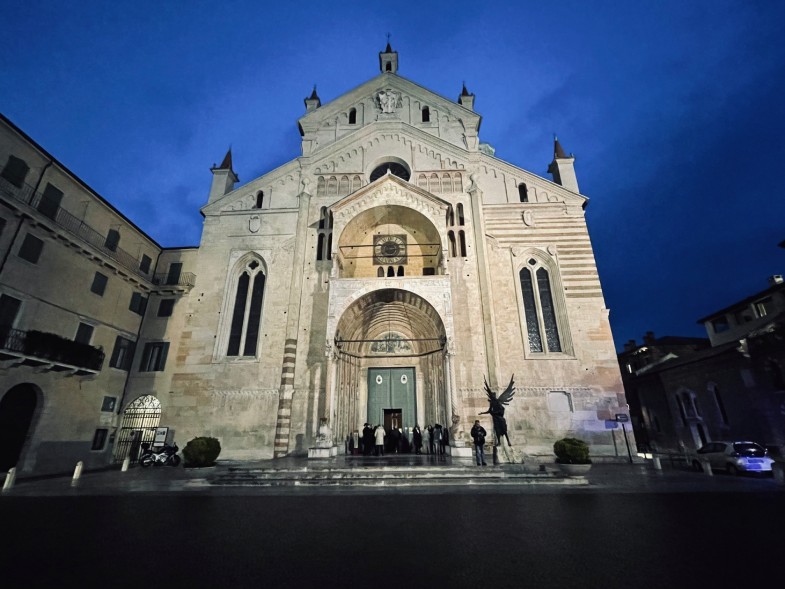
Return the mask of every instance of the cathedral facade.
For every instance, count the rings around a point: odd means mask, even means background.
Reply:
[[[125,336],[133,345],[109,438],[116,447],[105,456],[116,461],[129,448],[123,445],[145,427],[128,416],[152,408],[159,413],[155,424],[173,429],[181,445],[196,435],[219,437],[225,458],[250,459],[305,455],[314,442],[321,419],[326,419],[341,453],[345,438],[369,423],[403,428],[439,423],[449,429],[452,453],[469,453],[471,424],[489,407],[485,386],[499,393],[513,381],[516,393],[505,414],[514,452],[551,457],[553,441],[568,435],[586,439],[595,455],[616,454],[612,419],[627,411],[610,326],[584,215],[587,199],[580,194],[572,157],[555,141],[550,181],[495,157],[493,148],[479,140],[480,116],[474,109],[474,96],[464,88],[454,102],[398,75],[398,54],[389,46],[379,54],[380,75],[324,105],[314,89],[298,122],[303,155],[245,184],[239,184],[230,153],[214,168],[199,247],[161,251],[160,280],[139,280],[145,304],[138,333]],[[492,420],[486,415],[479,417],[490,433]]]

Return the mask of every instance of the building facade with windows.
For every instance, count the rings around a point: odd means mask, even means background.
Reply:
[[[642,345],[636,346],[634,341],[628,342],[619,357],[635,435],[639,448],[675,452],[697,449],[712,441],[729,440],[752,440],[769,447],[773,454],[782,456],[785,449],[785,287],[781,276],[772,276],[768,288],[698,320],[706,329],[708,339],[645,336]]]
[[[596,455],[615,455],[611,418],[627,411],[608,318],[584,215],[587,198],[579,193],[573,158],[555,141],[550,181],[499,159],[490,145],[479,142],[480,116],[474,109],[475,98],[464,86],[457,101],[446,99],[398,75],[398,54],[389,47],[379,54],[380,75],[324,105],[314,89],[297,124],[302,141],[302,155],[246,184],[240,184],[230,154],[214,169],[199,247],[165,251],[151,242],[148,255],[162,280],[132,272],[126,283],[129,326],[105,336],[103,346],[125,383],[113,429],[116,458],[134,444],[134,429],[127,412],[158,413],[161,425],[174,428],[181,443],[201,434],[220,438],[224,457],[242,459],[304,455],[313,443],[321,418],[327,418],[337,445],[366,422],[404,429],[438,423],[449,429],[453,453],[468,453],[469,431],[477,415],[489,407],[483,383],[500,392],[514,379],[516,394],[505,415],[516,453],[551,456],[553,441],[568,435],[587,439]],[[109,221],[96,230],[112,245]],[[131,239],[121,226],[119,248]],[[94,288],[95,269],[89,276],[87,292]],[[96,384],[107,366],[89,379]],[[502,459],[516,459],[508,448]]]

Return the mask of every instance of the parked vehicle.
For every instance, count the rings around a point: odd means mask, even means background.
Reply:
[[[147,444],[142,444],[143,452],[138,461],[142,467],[147,467],[151,465],[158,466],[167,465],[177,467],[180,463],[181,459],[177,453],[179,449],[177,444],[171,445],[163,445],[160,449],[154,450]]]
[[[751,441],[714,441],[708,443],[698,450],[692,462],[694,470],[702,471],[701,461],[706,460],[712,469],[725,470],[732,475],[736,475],[746,472],[771,472],[774,460],[769,456],[766,448],[761,445]]]

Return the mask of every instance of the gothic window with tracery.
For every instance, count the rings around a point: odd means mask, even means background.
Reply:
[[[563,352],[556,310],[551,285],[551,280],[548,270],[532,257],[519,273],[528,339],[530,351],[534,353],[553,352]]]
[[[236,284],[226,356],[230,357],[245,356],[255,356],[257,351],[260,328],[265,279],[260,262],[253,258],[243,266]]]

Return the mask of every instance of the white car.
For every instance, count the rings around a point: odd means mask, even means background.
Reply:
[[[751,441],[714,441],[709,442],[698,450],[692,464],[695,470],[702,471],[701,461],[707,460],[713,470],[717,469],[725,470],[733,476],[745,472],[772,472],[772,465],[774,461],[768,454],[766,448],[759,444]]]

